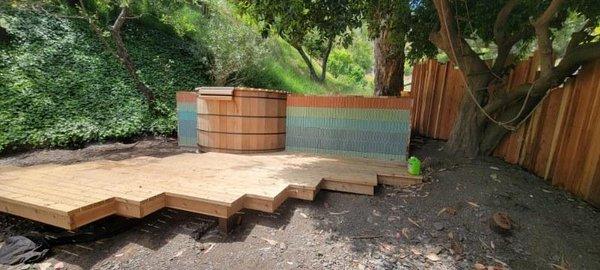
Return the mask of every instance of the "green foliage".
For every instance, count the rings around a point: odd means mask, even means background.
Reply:
[[[372,38],[378,37],[383,30],[393,33],[391,36],[393,41],[397,43],[404,43],[404,36],[408,33],[411,28],[412,18],[412,11],[410,7],[411,1],[409,0],[365,0],[362,2],[366,20],[368,26],[369,32]]]
[[[3,7],[0,11],[1,23],[12,37],[9,44],[0,45],[0,152],[37,147],[66,147],[77,146],[92,141],[128,138],[146,133],[169,134],[175,131],[174,91],[192,88],[207,83],[208,66],[206,49],[180,38],[175,34],[150,28],[143,23],[128,22],[124,34],[125,42],[139,69],[140,77],[156,91],[158,109],[168,113],[162,117],[156,118],[149,112],[144,99],[136,90],[133,83],[123,68],[112,55],[108,54],[85,20],[62,17],[57,15],[18,8]]]
[[[416,62],[425,57],[433,58],[438,53],[438,49],[429,41],[429,37],[432,31],[440,26],[439,25],[437,17],[432,1],[422,1],[412,7],[411,27],[407,36],[408,50],[406,55],[407,61]]]
[[[340,36],[345,38],[349,36],[350,29],[360,26],[360,13],[358,9],[360,6],[353,1],[341,1],[321,0],[309,1],[299,0],[287,1],[269,0],[265,1],[247,0],[241,0],[237,2],[242,12],[250,14],[266,28],[272,28],[283,37],[282,38],[294,46],[303,44],[305,40],[310,39],[306,36],[313,35],[312,40],[319,39],[322,41],[328,40]],[[349,38],[342,43],[349,44]]]
[[[406,59],[407,49],[409,56],[411,47],[406,45],[408,36],[415,20],[415,14],[411,8],[411,0],[363,0],[362,2],[365,15],[365,19],[370,37],[377,38],[379,57],[386,58]],[[381,64],[377,69],[386,70],[385,64]],[[386,63],[386,61],[379,61],[381,63]],[[377,86],[381,89],[381,84]],[[399,73],[395,75],[401,76]]]
[[[362,27],[354,30],[353,33],[352,43],[347,47],[348,51],[351,53],[352,61],[361,67],[364,71],[372,71],[374,63],[373,48],[373,43],[368,34],[366,27]]]
[[[307,72],[305,63],[291,46],[281,39],[277,37],[270,37],[267,42],[269,52],[259,66],[261,67],[254,70],[254,76],[249,76],[244,85],[255,87],[285,90],[292,93],[307,94],[341,94],[372,95],[372,86],[366,85],[360,85],[351,80],[345,81],[330,75],[324,83],[319,83],[311,80]]]
[[[333,44],[337,42],[345,46],[349,45],[351,41],[351,29],[361,26],[360,6],[357,1],[321,0],[308,1],[302,0],[283,1],[275,0],[239,0],[237,3],[242,13],[252,16],[263,29],[263,33],[267,36],[270,31],[275,32],[304,56],[305,50],[312,56],[326,63]],[[309,60],[305,58],[312,77],[316,79],[316,73]]]
[[[186,4],[166,15],[162,15],[162,21],[173,26],[181,35],[188,37],[200,44],[204,44],[212,54],[211,73],[215,85],[240,85],[249,76],[253,76],[252,72],[267,52],[262,38],[248,26],[238,19],[228,3],[224,0],[212,0],[203,2],[205,6]],[[202,14],[204,8],[207,14]]]
[[[345,76],[344,81],[351,81],[360,85],[364,85],[366,83],[365,78],[365,71],[363,68],[353,61],[351,53],[345,49],[341,49],[339,50],[334,50],[330,57],[330,73],[336,77]]]
[[[507,1],[485,0],[466,0],[462,1],[449,1],[457,20],[457,27],[460,32],[460,36],[466,37],[474,50],[482,55],[482,59],[491,59],[496,57],[497,46],[494,42],[494,23],[498,14]],[[551,39],[557,43],[553,46],[559,54],[563,52],[573,32],[583,28],[584,21],[589,20],[590,24],[586,26],[590,34],[600,23],[600,7],[597,0],[578,0],[574,1],[565,1],[550,24]],[[505,36],[519,36],[519,41],[512,49],[512,53],[521,58],[531,55],[535,44],[535,36],[532,25],[532,21],[540,16],[549,5],[552,0],[543,0],[539,1],[519,1],[506,21]],[[414,19],[409,37],[413,49],[410,59],[418,59],[425,56],[434,57],[439,52],[429,41],[429,34],[439,29],[439,23],[433,1],[418,1],[413,9]]]
[[[329,66],[330,73],[340,81],[349,84],[356,84],[358,87],[367,88],[369,82],[365,74],[373,69],[373,43],[368,38],[366,29],[356,29],[353,33],[353,42],[347,48],[339,47],[333,49],[330,58]]]

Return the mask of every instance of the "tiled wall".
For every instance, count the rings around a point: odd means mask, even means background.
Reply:
[[[410,139],[410,113],[413,100],[409,98],[351,97],[300,96],[289,95],[287,106],[287,127],[286,150],[302,152],[340,155],[389,160],[405,161]]]
[[[186,147],[197,147],[197,96],[196,92],[176,92],[177,108],[178,130],[178,145]]]

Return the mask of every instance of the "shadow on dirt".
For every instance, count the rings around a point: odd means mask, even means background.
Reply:
[[[548,268],[552,265],[569,266],[573,269],[600,269],[600,261],[596,260],[600,252],[600,246],[596,244],[600,237],[600,215],[598,209],[551,185],[546,181],[520,168],[495,158],[467,159],[461,160],[442,154],[442,142],[426,140],[425,145],[413,152],[426,163],[427,172],[426,183],[420,186],[406,188],[382,187],[374,197],[357,196],[335,193],[326,193],[315,202],[311,215],[321,220],[315,223],[315,229],[329,231],[333,240],[349,241],[357,252],[371,254],[373,265],[415,268],[470,269],[476,263],[516,269],[533,269]],[[509,235],[500,235],[490,228],[491,215],[498,212],[506,212],[512,220],[514,228]]]

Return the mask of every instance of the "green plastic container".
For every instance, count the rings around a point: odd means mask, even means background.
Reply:
[[[417,176],[421,174],[421,162],[417,157],[411,156],[408,160],[407,165],[408,163],[408,173],[412,175],[416,175]]]

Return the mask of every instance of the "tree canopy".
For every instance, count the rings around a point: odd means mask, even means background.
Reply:
[[[339,42],[347,45],[351,40],[351,30],[361,25],[361,14],[355,1],[347,0],[338,1],[332,0],[317,0],[313,1],[297,0],[286,1],[268,0],[238,0],[237,2],[243,12],[250,15],[258,21],[265,35],[272,31],[276,33],[297,50],[307,64],[309,72],[312,78],[319,81],[324,81],[326,74],[327,61],[334,43]],[[310,59],[309,54],[321,60],[321,74],[318,75]]]

